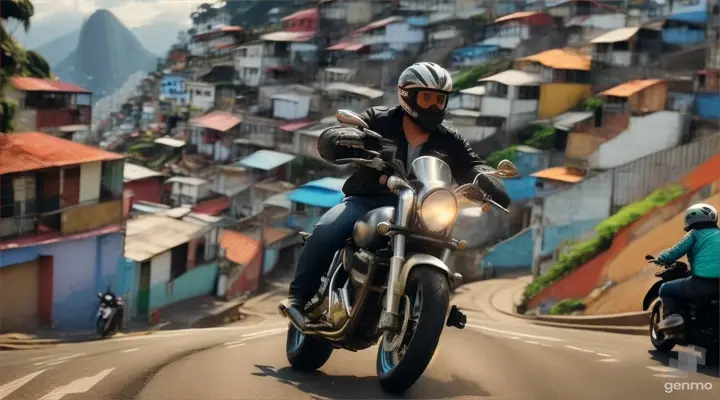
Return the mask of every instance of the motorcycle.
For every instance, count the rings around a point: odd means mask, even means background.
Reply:
[[[288,312],[284,305],[279,306],[280,314],[290,320],[286,343],[287,358],[293,368],[305,371],[314,371],[326,363],[335,348],[356,352],[368,348],[380,341],[376,359],[376,369],[380,384],[389,393],[402,393],[411,387],[424,372],[434,354],[444,326],[464,329],[467,317],[455,306],[449,307],[450,288],[462,282],[462,275],[451,272],[446,263],[452,251],[464,249],[468,242],[451,238],[459,208],[458,196],[468,195],[485,212],[493,206],[507,213],[506,209],[495,202],[474,183],[451,189],[452,179],[450,168],[439,156],[422,156],[412,161],[409,175],[400,161],[395,160],[396,146],[371,130],[358,116],[348,110],[339,110],[336,115],[339,122],[362,129],[383,144],[381,152],[367,151],[370,157],[336,160],[338,164],[353,164],[377,169],[388,177],[386,185],[398,198],[397,206],[381,207],[370,211],[355,224],[352,236],[341,250],[336,252],[318,291],[305,307],[307,318],[300,318]],[[496,170],[488,171],[488,175],[507,178],[519,176],[512,162],[503,159]],[[310,233],[301,232],[303,244],[310,237]]]
[[[100,303],[97,313],[96,320],[96,330],[99,335],[104,338],[116,331],[121,329],[123,314],[123,305],[122,298],[117,296],[108,290],[104,293],[97,293]]]
[[[669,353],[677,345],[685,346],[695,345],[705,349],[706,362],[716,363],[720,351],[719,340],[720,310],[718,306],[718,299],[714,299],[705,304],[687,304],[681,315],[685,321],[684,325],[664,332],[658,332],[657,325],[665,318],[662,302],[659,298],[660,287],[663,283],[690,277],[691,273],[686,263],[678,261],[670,265],[664,264],[651,255],[646,255],[645,258],[649,263],[653,263],[664,269],[654,274],[661,279],[649,289],[643,301],[643,310],[646,311],[652,307],[650,318],[650,340],[655,349],[662,353]]]

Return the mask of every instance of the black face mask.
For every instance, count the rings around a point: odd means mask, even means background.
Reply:
[[[444,110],[439,110],[433,107],[433,108],[427,110],[423,110],[417,117],[409,116],[413,121],[424,130],[430,133],[434,132],[441,125],[444,120],[446,114]]]

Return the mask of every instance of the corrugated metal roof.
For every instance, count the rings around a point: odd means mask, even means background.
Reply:
[[[129,163],[125,163],[124,168],[123,174],[123,178],[124,182],[130,182],[138,180],[150,178],[163,176],[163,174],[145,167]]]
[[[316,31],[308,32],[299,32],[279,31],[271,33],[260,36],[263,41],[289,42],[304,42],[314,38]]]
[[[222,213],[231,207],[230,201],[227,197],[223,196],[218,198],[210,200],[205,201],[198,203],[192,207],[192,212],[198,214],[216,216]]]
[[[554,124],[553,125],[554,127],[559,129],[566,130],[571,129],[575,125],[588,119],[592,118],[595,114],[592,112],[567,112],[553,119]]]
[[[542,179],[546,179],[556,181],[568,183],[576,183],[582,181],[584,178],[584,176],[578,175],[572,173],[565,167],[554,167],[539,171],[535,173],[531,174],[531,176]]]
[[[142,262],[182,244],[201,236],[212,227],[208,224],[195,223],[169,217],[162,214],[151,214],[137,217],[127,222],[125,240],[125,258],[138,262]]]
[[[530,61],[537,62],[547,67],[557,69],[590,71],[591,61],[591,57],[577,52],[573,50],[565,49],[552,49],[540,53],[519,59],[518,61]]]
[[[165,183],[178,183],[187,184],[195,186],[197,186],[208,183],[209,182],[203,179],[193,177],[189,177],[177,176],[178,177],[173,177],[167,180]]]
[[[448,110],[448,114],[455,116],[462,117],[479,117],[481,114],[481,112],[477,110],[459,109],[451,109],[453,110]]]
[[[314,123],[313,121],[304,121],[300,122],[296,122],[285,124],[280,126],[279,129],[288,132],[293,132],[299,129],[301,129],[310,125]]]
[[[498,18],[494,21],[495,23],[504,22],[512,20],[524,18],[535,15],[540,14],[542,13],[538,12],[530,11],[527,11],[523,12],[518,12],[511,14]]]
[[[404,21],[403,17],[396,16],[392,16],[384,19],[373,22],[361,28],[360,28],[353,32],[355,34],[362,33],[370,31],[384,27],[392,23]]]
[[[223,230],[220,235],[220,246],[226,249],[225,257],[232,262],[242,265],[248,265],[258,254],[261,250],[261,245],[260,241],[256,240],[241,233],[227,230]]]
[[[324,86],[323,89],[326,91],[341,91],[353,93],[362,96],[372,99],[380,98],[384,95],[383,91],[362,86],[341,82],[335,82]]]
[[[465,94],[475,95],[479,95],[480,96],[485,95],[486,91],[486,89],[484,85],[480,85],[478,86],[472,87],[467,89],[461,90],[460,93]]]
[[[641,28],[642,27],[624,27],[626,28],[621,28],[611,31],[599,36],[590,41],[594,44],[601,43],[612,43],[626,41],[636,35]]]
[[[230,113],[219,111],[215,111],[208,114],[191,120],[191,123],[195,126],[214,130],[222,132],[225,132],[240,124],[242,119]]]
[[[625,97],[629,97],[643,90],[660,83],[665,81],[658,79],[651,79],[649,80],[637,80],[629,81],[624,83],[602,92],[598,95],[604,96]]]
[[[92,93],[88,90],[73,84],[57,80],[26,77],[11,77],[10,80],[11,85],[16,89],[22,91],[60,92],[71,93],[83,93],[87,94]]]
[[[260,150],[238,161],[236,165],[247,168],[253,168],[268,171],[281,166],[295,159],[294,155],[287,154],[268,150]]]
[[[544,151],[531,146],[525,145],[518,145],[516,146],[515,147],[516,151],[522,152],[525,153],[533,153],[535,154],[544,152]]]
[[[271,96],[272,99],[276,99],[294,102],[297,103],[304,100],[307,100],[307,96],[294,93],[276,93]]]
[[[486,78],[481,79],[478,81],[493,81],[512,86],[516,86],[537,85],[541,83],[541,79],[538,75],[516,70],[507,70]]]
[[[294,191],[290,192],[289,197],[290,201],[318,207],[328,208],[332,207],[340,202],[344,196],[342,189],[346,179],[332,178],[324,178],[309,182]]]
[[[178,148],[182,147],[186,145],[186,141],[181,140],[168,137],[162,137],[164,138],[159,138],[154,140],[154,142],[160,144],[165,145],[171,147]]]
[[[318,17],[318,13],[317,8],[310,8],[306,9],[300,10],[281,19],[281,21],[286,21],[299,18],[316,18]]]
[[[289,191],[284,193],[280,193],[272,196],[266,199],[263,203],[266,206],[273,206],[282,208],[290,210],[292,206],[292,203],[289,197]]]
[[[66,166],[100,161],[121,160],[124,156],[97,148],[38,132],[27,132],[12,134],[0,134],[0,175],[4,174],[29,171],[46,168]]]

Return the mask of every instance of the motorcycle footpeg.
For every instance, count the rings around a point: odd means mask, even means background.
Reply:
[[[446,326],[451,327],[455,327],[459,329],[463,329],[466,325],[467,321],[467,316],[463,313],[460,310],[457,306],[453,305],[451,308],[446,324]]]
[[[305,318],[301,311],[296,308],[297,307],[287,305],[281,302],[278,306],[278,310],[282,316],[287,317],[296,328],[301,331],[305,331],[306,327]]]

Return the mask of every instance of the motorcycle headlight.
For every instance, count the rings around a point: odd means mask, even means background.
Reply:
[[[446,190],[435,190],[426,196],[421,202],[419,215],[424,227],[431,232],[440,232],[454,222],[458,212],[458,205],[455,196],[450,192]]]

